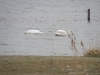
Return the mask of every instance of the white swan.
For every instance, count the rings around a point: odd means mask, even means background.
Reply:
[[[56,30],[58,31],[54,32],[56,36],[62,36],[67,35],[67,32],[64,30]]]
[[[24,33],[29,34],[37,34],[44,33],[39,31],[39,30],[29,30]]]
[[[58,31],[54,32],[56,36],[63,36],[68,35],[70,38],[71,35],[75,35],[74,34],[71,30],[66,31],[64,30],[56,30]]]

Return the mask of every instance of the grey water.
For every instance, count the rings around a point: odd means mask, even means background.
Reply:
[[[49,56],[53,55],[58,56],[71,56],[73,55],[73,51],[70,48],[70,44],[71,46],[70,39],[69,40],[68,36],[55,36],[54,32],[57,30],[62,30],[60,29],[67,30],[65,31],[71,30],[74,32],[76,39],[76,45],[77,49],[81,54],[82,56],[82,47],[80,44],[81,40],[82,40],[86,49],[88,49],[92,46],[99,45],[100,39],[100,0],[0,0],[0,55],[30,55]],[[30,29],[35,29],[44,32],[43,34],[23,34],[28,30],[32,30]],[[91,13],[90,12],[90,17],[91,19],[89,23],[87,20],[87,9],[90,9]]]

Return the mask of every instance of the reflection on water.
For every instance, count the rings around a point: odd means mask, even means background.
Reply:
[[[36,0],[38,1],[32,0],[20,0],[13,0],[5,1],[1,0],[0,3],[0,46],[0,55],[72,55],[72,51],[70,48],[70,40],[68,37],[68,36],[59,37],[54,35],[54,32],[57,30],[62,29],[68,31],[68,30],[72,30],[74,33],[76,37],[76,44],[77,48],[80,52],[81,53],[82,51],[82,47],[81,49],[80,43],[81,39],[83,41],[86,48],[88,48],[90,43],[92,43],[92,45],[95,45],[96,42],[94,41],[98,40],[98,42],[100,42],[99,38],[100,38],[100,14],[100,1],[98,0],[61,0]],[[41,31],[45,33],[43,34],[24,34],[25,30],[26,31],[31,29],[36,29]],[[90,8],[91,10],[91,20],[89,23],[87,20],[87,9]]]

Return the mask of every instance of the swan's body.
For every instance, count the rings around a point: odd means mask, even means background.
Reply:
[[[67,35],[67,32],[64,30],[56,30],[58,31],[54,32],[56,36],[62,36]]]
[[[24,33],[29,34],[37,34],[44,33],[39,31],[39,30],[29,30]]]
[[[56,36],[60,36],[67,35],[70,37],[71,35],[75,35],[74,34],[71,30],[68,30],[68,32],[64,30],[57,30],[55,33]]]

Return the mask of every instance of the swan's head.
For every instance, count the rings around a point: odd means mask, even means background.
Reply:
[[[70,35],[74,35],[73,31],[72,30],[68,30],[68,32],[66,32]]]

